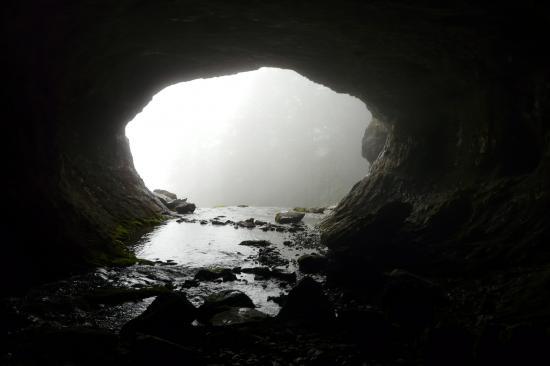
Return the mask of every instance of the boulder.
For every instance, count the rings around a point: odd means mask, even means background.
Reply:
[[[251,218],[249,219],[237,222],[237,225],[241,227],[250,228],[254,228],[256,225],[253,218]]]
[[[290,282],[296,282],[296,273],[294,272],[291,273],[282,271],[277,269],[272,269],[268,267],[254,267],[252,268],[241,268],[239,272],[246,273],[250,273],[255,275],[255,277],[266,279],[269,278],[273,278],[281,281]]]
[[[324,324],[335,319],[335,315],[333,307],[328,298],[323,292],[321,284],[309,277],[304,277],[288,294],[285,304],[280,311],[277,317],[282,320],[289,320],[307,323],[313,323]]]
[[[326,269],[328,261],[326,257],[321,255],[315,254],[306,254],[299,257],[297,261],[298,262],[298,266],[301,272],[306,273],[317,273],[322,272]]]
[[[180,214],[187,214],[192,213],[195,211],[196,207],[196,205],[192,203],[184,202],[177,204],[174,208],[174,210]]]
[[[171,200],[167,201],[166,206],[171,210],[175,210],[175,208],[177,205],[187,203],[187,199],[174,199],[176,200]]]
[[[235,275],[230,269],[224,268],[205,268],[199,270],[195,275],[195,280],[204,281],[213,281],[217,279],[221,279],[225,282],[226,281],[233,281],[237,279]]]
[[[261,247],[266,247],[272,244],[272,243],[266,240],[247,240],[242,242],[238,244],[241,245],[246,246]]]
[[[263,265],[271,267],[285,266],[289,264],[289,260],[288,260],[281,256],[280,252],[274,248],[270,247],[259,248],[258,257],[258,262]]]
[[[201,321],[208,320],[214,315],[231,309],[232,308],[254,308],[255,306],[251,299],[243,292],[236,290],[228,289],[210,295],[206,298],[204,304],[199,309]]]
[[[187,299],[185,293],[176,293],[160,294],[142,314],[125,324],[121,331],[122,338],[133,338],[138,333],[143,333],[171,340],[185,338],[188,332],[193,328],[191,324],[198,316],[198,311]]]
[[[275,221],[280,224],[296,223],[301,221],[305,215],[306,214],[302,212],[288,211],[284,211],[286,212],[281,212],[277,213],[275,217]]]

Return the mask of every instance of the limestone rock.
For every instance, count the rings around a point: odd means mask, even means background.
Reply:
[[[180,203],[178,203],[174,208],[175,211],[181,214],[187,214],[192,213],[195,211],[196,207],[196,205],[192,203],[184,202]]]
[[[296,223],[301,221],[305,215],[305,213],[298,212],[292,211],[287,211],[285,212],[281,212],[277,213],[275,217],[275,221],[280,224],[283,224]]]

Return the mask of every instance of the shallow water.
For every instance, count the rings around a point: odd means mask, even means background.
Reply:
[[[10,298],[3,306],[33,326],[52,324],[64,326],[94,326],[115,330],[144,311],[154,298],[149,298],[112,305],[105,304],[91,305],[82,299],[94,291],[109,288],[136,289],[158,286],[167,286],[177,291],[184,291],[193,305],[200,306],[208,295],[221,290],[232,289],[243,291],[252,299],[257,309],[271,315],[277,315],[280,306],[267,298],[287,292],[294,284],[273,279],[257,278],[252,274],[237,274],[237,281],[202,281],[195,287],[185,286],[186,281],[193,279],[196,272],[203,267],[243,268],[264,266],[258,262],[258,248],[239,245],[243,240],[269,240],[282,258],[288,260],[288,265],[277,267],[284,272],[296,272],[298,279],[302,276],[296,269],[296,259],[300,254],[324,251],[319,245],[319,235],[316,225],[325,215],[307,214],[304,218],[304,231],[295,233],[272,231],[262,231],[259,227],[234,229],[233,225],[220,226],[211,224],[201,225],[198,220],[208,220],[222,216],[221,220],[231,220],[235,222],[252,218],[274,224],[275,213],[285,209],[271,207],[225,207],[197,209],[194,214],[182,216],[189,220],[196,219],[196,223],[178,222],[174,218],[144,236],[135,246],[136,256],[158,262],[154,265],[139,264],[123,268],[100,268],[92,272],[78,275],[34,288],[22,298]]]
[[[242,266],[247,260],[247,258],[258,250],[250,247],[239,245],[244,240],[269,240],[286,258],[294,258],[298,252],[283,245],[283,241],[290,240],[295,236],[287,232],[269,231],[265,232],[257,228],[250,229],[242,228],[235,229],[232,225],[219,226],[210,224],[204,225],[198,223],[178,223],[174,219],[145,236],[135,249],[138,257],[150,260],[172,260],[180,265],[191,267],[207,267],[211,266],[228,267]],[[275,224],[274,218],[276,213],[287,209],[272,207],[225,207],[223,208],[198,208],[194,214],[184,215],[186,219],[207,220],[218,218],[222,220],[242,221],[251,218]],[[323,216],[318,214],[306,214],[303,220],[304,224],[312,231]],[[290,269],[295,269],[292,265]]]
[[[191,273],[205,267],[243,268],[261,266],[257,261],[258,248],[239,245],[244,240],[269,240],[281,256],[289,261],[288,265],[277,267],[288,272],[297,271],[296,258],[305,253],[318,252],[320,249],[305,249],[301,247],[283,245],[285,241],[297,241],[306,236],[317,243],[318,237],[316,226],[324,216],[319,214],[306,214],[303,221],[307,230],[301,234],[273,231],[263,231],[258,227],[250,229],[246,228],[235,228],[230,224],[223,226],[210,224],[202,225],[197,221],[214,219],[240,221],[251,218],[275,224],[274,218],[276,213],[288,209],[275,207],[223,207],[219,208],[199,208],[192,214],[183,216],[187,219],[197,219],[196,223],[170,221],[144,236],[135,249],[138,257],[150,260],[172,261],[178,264],[170,269],[174,272],[170,277],[176,287],[181,286]],[[253,300],[259,310],[275,316],[280,308],[275,302],[269,301],[267,297],[280,295],[288,284],[275,280],[255,280],[254,274],[237,274],[238,280],[229,282],[201,282],[199,287],[185,289],[191,301],[198,305],[202,304],[202,298],[209,293],[229,288],[243,291]]]

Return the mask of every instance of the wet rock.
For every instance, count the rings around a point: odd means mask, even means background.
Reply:
[[[247,240],[242,242],[238,244],[241,245],[246,246],[261,247],[266,247],[272,245],[272,243],[266,240]]]
[[[272,269],[268,267],[254,267],[252,268],[242,268],[241,271],[243,273],[249,273],[254,274],[258,277],[265,279],[272,278],[287,282],[296,282],[296,273],[292,272],[293,273],[284,272],[277,269]]]
[[[266,225],[267,223],[267,222],[259,220],[256,220],[254,221],[255,225],[259,226]]]
[[[222,268],[211,268],[209,269],[205,268],[199,270],[195,275],[195,279],[201,281],[212,281],[217,279],[221,279],[224,281],[233,281],[237,279],[230,269]]]
[[[208,223],[208,221],[206,220],[200,220],[200,224],[203,225],[207,225]]]
[[[204,304],[199,308],[200,318],[204,321],[210,319],[215,314],[229,310],[232,308],[254,308],[255,306],[251,299],[243,292],[230,289],[228,290],[221,291],[208,296],[205,300]]]
[[[125,324],[121,331],[122,338],[133,338],[138,333],[142,333],[152,335],[171,340],[179,339],[188,335],[192,328],[191,323],[197,318],[198,312],[196,308],[188,301],[184,293],[167,293],[157,297],[142,314]]]
[[[242,208],[250,207],[248,205],[240,204],[241,205],[237,205],[237,207]]]
[[[279,251],[274,248],[270,247],[260,248],[257,259],[260,264],[271,267],[286,266],[289,264],[289,260],[282,257]]]
[[[221,221],[217,219],[212,219],[211,222],[214,225],[222,226],[227,224],[229,222],[225,221]]]
[[[285,304],[280,311],[277,317],[282,320],[290,320],[307,323],[312,323],[325,324],[335,319],[335,315],[333,307],[328,298],[324,293],[322,289],[321,284],[309,277],[304,277],[289,293]]]
[[[306,254],[299,257],[297,261],[300,271],[304,273],[317,273],[322,272],[326,269],[328,261],[326,257],[321,255],[315,254]]]
[[[253,218],[251,218],[249,219],[237,222],[237,225],[240,227],[249,228],[253,228],[256,226]]]
[[[293,211],[287,211],[285,212],[281,212],[277,213],[275,217],[275,221],[280,224],[296,223],[302,220],[306,213],[302,213]]]
[[[175,199],[173,200],[167,201],[167,203],[166,205],[169,209],[174,211],[176,206],[180,204],[182,204],[187,203],[187,199]]]
[[[228,310],[222,312],[215,315],[210,319],[210,323],[215,326],[222,326],[239,324],[262,321],[269,317],[268,315],[255,309],[249,308],[245,308],[235,307]]]
[[[187,214],[192,213],[195,211],[196,207],[196,205],[192,203],[184,202],[182,203],[178,203],[178,204],[174,206],[173,210],[181,214]]]

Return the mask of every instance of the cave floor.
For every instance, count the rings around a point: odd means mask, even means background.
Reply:
[[[296,259],[303,254],[324,253],[317,226],[324,215],[307,213],[301,225],[277,225],[272,218],[280,208],[221,207],[212,209],[198,209],[194,214],[175,216],[132,245],[141,263],[132,266],[103,268],[32,288],[23,296],[2,298],[2,365],[47,365],[147,364],[177,360],[189,365],[415,365],[518,364],[543,357],[549,337],[548,290],[550,271],[547,266],[488,270],[484,275],[423,277],[401,269],[377,274],[365,266],[350,269],[353,277],[340,282],[331,275],[302,274]],[[174,342],[153,336],[137,337],[130,346],[125,342],[121,332],[122,326],[144,313],[158,295],[183,293],[195,308],[200,307],[208,296],[224,290],[240,290],[251,299],[257,309],[268,316],[242,324],[229,317],[216,323],[195,321],[191,329],[183,332],[184,338]],[[337,317],[332,320],[321,317],[308,324],[277,317],[287,293],[306,276],[319,282]],[[302,301],[315,313],[316,300],[306,298]],[[252,245],[239,245],[244,241],[252,241]]]
[[[81,347],[79,340],[90,342],[116,335],[124,324],[143,313],[158,295],[170,292],[183,292],[196,308],[203,304],[207,296],[228,289],[241,291],[251,298],[257,310],[269,316],[260,324],[242,324],[212,328],[203,324],[195,324],[202,335],[208,334],[209,342],[193,345],[212,362],[254,364],[266,362],[274,364],[302,364],[331,355],[332,360],[341,364],[357,358],[360,352],[348,342],[339,341],[329,332],[297,327],[289,328],[273,320],[280,308],[279,301],[304,275],[298,270],[297,259],[302,254],[323,254],[317,225],[326,214],[307,213],[301,223],[280,225],[274,222],[275,213],[285,209],[271,207],[220,207],[198,209],[192,214],[175,216],[131,245],[141,263],[128,267],[106,267],[35,287],[22,296],[2,299],[7,328],[4,335],[7,347],[3,360],[8,364],[61,363],[68,357],[78,364],[89,362],[77,355],[67,356],[66,351],[59,351],[56,339],[60,337],[65,343],[67,337],[76,342],[75,349]],[[197,273],[205,268],[213,272],[228,271],[235,277],[229,278],[197,279]],[[239,244],[244,241],[269,241],[267,248]],[[111,349],[108,362],[120,358],[120,351]],[[278,274],[274,276],[246,269],[267,269]],[[320,274],[308,274],[323,284],[326,278]],[[242,340],[235,343],[235,337]],[[256,339],[251,344],[250,337]]]

